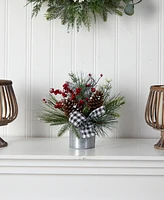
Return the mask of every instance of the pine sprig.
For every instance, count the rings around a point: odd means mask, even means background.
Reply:
[[[35,17],[38,15],[38,14],[43,4],[44,3],[48,0],[27,0],[27,4],[26,5],[30,4],[31,2],[32,4],[33,9],[32,12],[32,17],[36,16]]]
[[[71,131],[74,135],[75,134],[76,137],[79,138],[80,138],[80,136],[78,130],[79,129],[76,129],[71,123],[69,127],[70,133]]]
[[[107,101],[104,102],[104,105],[106,109],[106,113],[109,114],[116,115],[118,117],[120,116],[115,112],[118,111],[121,106],[125,104],[124,97],[123,97],[119,95],[116,96],[115,96],[111,98]]]
[[[112,89],[111,80],[107,80],[106,78],[105,82],[106,80],[105,84],[99,86],[98,90],[99,90],[100,92],[101,90],[104,95],[104,102],[105,102],[109,101],[110,97],[111,89]]]
[[[42,108],[42,113],[39,117],[39,119],[45,122],[45,123],[49,123],[51,126],[55,125],[59,125],[68,123],[69,122],[68,117],[65,116],[64,112],[60,111],[62,110],[52,108],[51,106],[50,108],[48,104],[45,105],[47,106]]]
[[[69,130],[69,124],[67,123],[68,124],[64,124],[60,129],[58,132],[58,137],[62,136],[65,132]]]

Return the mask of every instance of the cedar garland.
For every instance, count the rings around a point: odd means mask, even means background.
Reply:
[[[96,23],[96,19],[98,15],[102,18],[103,21],[107,21],[108,17],[108,14],[116,14],[122,16],[123,14],[124,13],[128,15],[133,15],[134,13],[134,6],[142,1],[143,0],[137,0],[139,1],[135,2],[132,0],[27,0],[27,5],[31,3],[32,5],[32,16],[37,16],[41,8],[47,6],[45,16],[47,20],[60,19],[63,25],[67,24],[68,28],[76,26],[78,32],[82,25],[86,26],[89,31],[93,19]]]

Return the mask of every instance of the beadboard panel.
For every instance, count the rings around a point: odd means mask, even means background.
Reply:
[[[8,60],[7,55],[8,39],[8,2],[4,0],[1,2],[0,13],[0,44],[1,44],[0,47],[1,51],[0,56],[0,78],[2,79],[6,77],[7,61]],[[5,133],[7,133],[6,126],[4,129],[4,127],[0,129],[1,135],[5,136]]]
[[[24,97],[26,92],[25,88],[26,84],[25,80],[26,78],[26,70],[25,66],[26,52],[26,29],[25,25],[26,17],[26,10],[22,11],[22,6],[24,6],[23,2],[16,1],[18,2],[10,1],[8,0],[8,25],[7,41],[8,45],[7,52],[7,59],[6,74],[6,78],[10,78],[13,82],[13,86],[18,100],[19,106],[19,115],[15,123],[11,123],[7,128],[7,136],[9,134],[14,136],[22,134],[22,129],[24,129],[26,122],[24,112],[25,114],[25,99]],[[18,85],[17,83],[17,79],[19,83]]]
[[[44,15],[46,7],[42,9],[37,17],[31,19],[31,6],[24,7],[26,0],[17,0],[16,2],[11,0],[1,0],[0,6],[0,79],[12,79],[19,106],[19,114],[16,120],[6,127],[0,127],[0,136],[22,136],[31,137],[35,136],[54,137],[57,131],[53,126],[52,128],[38,120],[42,98],[46,96],[50,87],[59,88],[67,78],[70,71],[79,72],[92,73],[98,77],[100,73],[104,74],[104,78],[111,79],[113,87],[112,94],[120,93],[125,96],[126,104],[121,110],[121,117],[118,124],[118,128],[115,132],[110,134],[111,137],[155,137],[160,136],[158,132],[152,129],[145,123],[144,116],[145,108],[150,86],[154,84],[160,84],[164,83],[164,24],[164,2],[161,0],[145,0],[135,7],[135,15],[131,17],[125,16],[121,17],[113,15],[108,17],[108,22],[103,22],[99,17],[96,23],[93,23],[89,32],[85,27],[82,27],[79,32],[75,29],[68,31],[66,26],[61,25],[60,20],[55,20],[48,22],[44,19]]]
[[[145,1],[143,5],[144,6],[141,15],[141,27],[140,25],[141,33],[141,41],[140,56],[140,68],[141,66],[140,75],[140,95],[141,97],[140,102],[139,123],[141,128],[140,131],[140,136],[143,137],[153,137],[156,133],[158,136],[158,132],[148,127],[147,126],[144,121],[144,115],[141,115],[141,112],[145,107],[144,103],[147,101],[150,85],[157,84],[162,84],[162,77],[161,70],[163,67],[160,62],[161,49],[161,45],[162,39],[161,41],[160,35],[164,33],[161,32],[161,24],[160,22],[162,15],[159,15],[159,12],[163,12],[160,9],[160,8],[162,1],[157,1],[155,4],[152,0],[152,4],[149,5],[153,7],[151,9],[151,14],[148,9],[147,11],[147,6]]]
[[[0,64],[1,68],[0,69],[1,69],[0,78],[4,78],[5,76],[5,66],[6,62],[5,64],[6,58],[6,46],[7,48],[6,42],[6,38],[7,34],[5,34],[7,31],[7,20],[6,5],[5,0],[1,2],[0,13],[0,31],[1,29],[0,34],[0,45],[1,43],[0,48],[1,48],[0,59]]]

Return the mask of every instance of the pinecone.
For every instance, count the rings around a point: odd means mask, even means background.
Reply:
[[[74,100],[69,99],[65,99],[63,103],[63,110],[65,114],[65,115],[69,117],[70,113],[76,110],[76,101]]]
[[[100,91],[96,91],[91,97],[88,101],[88,107],[91,109],[89,110],[93,110],[102,106],[104,99],[103,93]]]

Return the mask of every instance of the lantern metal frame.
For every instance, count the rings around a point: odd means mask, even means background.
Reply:
[[[18,106],[16,98],[12,85],[12,81],[10,80],[0,80],[0,126],[4,126],[16,119],[16,118],[18,114]],[[4,147],[8,145],[7,141],[6,143],[1,137],[0,140],[0,147]]]
[[[150,87],[150,90],[146,106],[145,115],[145,120],[147,124],[155,129],[160,130],[161,132],[161,137],[159,141],[153,146],[158,149],[163,149],[164,151],[164,85],[154,85]]]

